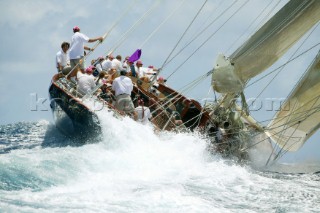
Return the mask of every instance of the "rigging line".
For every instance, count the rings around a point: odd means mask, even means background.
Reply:
[[[257,96],[258,99],[262,94],[269,86],[280,73],[284,70],[285,66],[283,66],[273,77],[268,83],[261,91]],[[314,28],[308,35],[300,45],[294,52],[290,57],[289,60],[293,58],[295,54],[296,54],[309,38],[311,35],[315,30],[319,24],[319,22]],[[252,106],[255,102],[255,99],[252,103]],[[306,69],[305,73],[307,71]]]
[[[209,96],[211,90],[211,86],[209,86],[209,89],[207,95],[205,99],[205,104],[203,105],[205,105]],[[200,115],[198,118],[198,122],[197,126],[199,126],[201,119]],[[200,113],[198,114],[202,114],[203,111],[204,113],[204,107],[202,107]]]
[[[295,113],[296,110],[297,111],[301,109],[306,105],[310,104],[311,103],[316,99],[318,99],[312,104],[314,105],[317,101],[319,99],[320,95],[319,95],[315,97],[314,97],[306,103],[305,104],[298,107],[298,109],[296,109],[291,113],[287,116],[286,116],[288,121],[289,118],[290,120],[290,116],[295,115],[297,115],[297,113]],[[289,96],[289,97],[286,98],[286,102],[288,102],[288,98],[293,94],[293,91],[292,91]],[[277,124],[279,122],[283,122],[281,118],[279,121],[274,124]],[[305,112],[306,112],[310,110],[312,110],[312,108],[308,108],[310,109],[308,110],[305,110]],[[294,106],[299,103],[297,102],[296,101]],[[310,63],[309,67],[313,66]],[[297,88],[298,84],[294,87]],[[316,60],[315,58],[314,61]],[[307,71],[309,68],[306,70]],[[299,82],[301,79],[300,77],[300,79]],[[286,118],[282,118],[285,119],[286,119]],[[302,112],[303,114],[303,111]]]
[[[276,68],[267,74],[258,79],[251,83],[247,86],[244,88],[247,88],[251,86],[259,81],[280,69],[284,66],[285,66],[289,63],[290,63],[300,57],[319,45],[320,45],[320,42],[319,42],[298,55],[290,60],[289,60],[285,63]]]
[[[116,49],[117,49],[125,42],[128,37],[128,35],[132,33],[136,28],[139,25],[145,21],[145,20],[151,13],[159,4],[159,2],[155,0],[153,6],[142,15],[127,31],[121,36],[116,43],[116,45],[108,51],[107,50],[107,54],[113,53]]]
[[[209,108],[204,106],[207,104],[203,104],[205,105],[203,106],[201,111],[200,112],[197,116],[191,118],[185,122],[183,124],[187,123],[197,118],[198,118],[200,123],[201,120],[200,120],[202,115],[207,112],[208,113],[209,113],[206,108]],[[209,95],[211,88],[209,87],[208,95],[206,96],[210,96]],[[205,78],[203,80],[210,75],[207,74],[203,76],[205,76]],[[212,119],[209,115],[209,120],[213,121],[212,120]],[[207,73],[210,73],[214,70],[212,70]],[[193,88],[196,86],[195,84]]]
[[[209,15],[206,19],[202,24],[199,24],[199,26],[195,32],[190,38],[193,38],[198,34],[199,30],[200,32],[203,25],[204,27],[206,23],[207,25],[207,23],[212,16],[215,15],[216,10],[219,8],[224,1],[225,0],[221,0],[217,5],[212,11],[210,9],[210,13]],[[187,45],[187,44],[188,43],[184,44]]]
[[[233,48],[234,45],[246,34],[256,21],[258,21],[258,19],[266,10],[273,2],[275,0],[272,0],[268,5],[264,7],[260,13],[250,24],[243,32],[229,47],[226,51],[223,52],[227,52],[232,48]],[[278,3],[269,11],[270,12],[266,14],[264,18],[262,18],[262,19],[258,25],[259,26],[261,25],[262,21],[266,19],[271,13],[274,9],[280,2],[279,0]]]
[[[284,19],[276,26],[271,30],[263,37],[258,41],[257,40],[256,44],[244,51],[240,51],[243,49],[241,47],[235,52],[231,55],[232,59],[232,61],[236,61],[238,58],[251,54],[251,52],[260,46],[266,40],[273,35],[278,31],[282,29],[280,28],[287,25],[287,21],[291,19],[293,17],[297,15],[297,13],[301,13],[301,8],[304,8],[305,4],[309,4],[307,2],[304,4],[299,7],[298,7]],[[236,55],[240,52],[241,52],[241,53],[238,55]]]
[[[104,38],[117,26],[120,22],[129,12],[134,5],[135,5],[136,1],[137,0],[134,0],[132,3],[127,9],[119,18],[112,26],[109,31],[104,34],[103,38]]]
[[[175,96],[168,98],[168,100],[162,104],[162,105],[166,105],[172,103],[174,104],[175,103],[180,100],[179,99],[178,97],[183,95],[180,95],[184,92],[189,91],[187,90],[191,90],[197,86],[197,84],[198,84],[202,81],[200,80],[204,80],[205,79],[200,79],[196,81],[195,80],[192,84],[188,84],[188,87],[187,87],[179,93],[177,92],[175,95]],[[174,99],[178,99],[176,100],[172,102],[170,102]],[[161,105],[159,102],[157,102],[157,104]],[[157,112],[157,111],[156,109],[153,113]],[[168,106],[167,108],[163,108],[165,109],[169,108]]]
[[[165,60],[160,68],[160,69],[164,69],[163,68],[167,61],[168,60],[183,38],[194,22],[195,20],[198,16],[204,7],[208,0],[205,0],[201,7],[198,11],[194,17],[191,22],[186,29],[176,44],[169,54],[167,58]]]
[[[293,114],[295,115],[299,115],[300,117],[297,118],[300,118],[301,116],[298,114],[301,114],[311,111],[317,110],[317,111],[313,113],[316,113],[318,111],[319,111],[320,107],[319,105],[318,107],[312,108],[314,109],[309,109],[301,112],[295,113]],[[263,123],[269,121],[269,122],[275,120],[275,118],[270,119],[259,122],[258,123],[258,124]],[[278,126],[271,128],[266,128],[266,130],[272,130],[282,126],[281,124],[280,126]],[[284,119],[291,116],[292,115],[285,115],[287,116],[282,116],[281,119]],[[279,122],[281,121],[279,121],[274,124],[274,125],[278,123]],[[317,98],[320,97],[320,96],[317,96]],[[290,121],[293,122],[295,121]],[[284,123],[283,125],[285,125]]]
[[[268,130],[271,130],[276,129],[281,127],[292,123],[296,123],[298,122],[300,123],[309,117],[310,117],[310,115],[314,114],[320,111],[320,107],[319,106],[312,108],[308,109],[310,110],[301,111],[303,112],[292,114],[295,115],[302,114],[300,115],[289,122],[287,122],[281,125],[273,127],[274,128],[268,128]],[[317,101],[312,104],[314,105],[319,99],[319,95],[317,98]],[[288,117],[293,116],[291,115],[287,115],[289,116],[285,116]],[[284,118],[286,117],[281,117]],[[275,123],[274,125],[276,125]]]
[[[271,137],[279,134],[284,131],[285,131],[290,128],[294,126],[295,125],[297,124],[295,123],[293,124],[292,125],[287,127],[286,129],[282,129],[281,131],[273,133],[270,137],[269,135],[266,139],[263,139],[245,148],[244,150],[251,148],[264,141],[270,138],[273,138]],[[256,136],[263,133],[258,133],[252,136]],[[278,127],[284,126],[282,125]],[[317,113],[319,111],[318,109]]]
[[[307,112],[303,115],[305,115],[305,117],[301,122],[299,119],[298,124],[297,126],[296,126],[294,130],[288,138],[283,146],[287,146],[286,145],[289,141],[289,140],[299,127],[301,123],[313,114],[317,112],[317,111],[312,113],[308,115],[306,114],[309,112]],[[282,149],[281,148],[275,158],[276,159],[277,159],[281,152],[281,150],[284,150]],[[297,141],[296,143],[290,144],[292,145],[287,148],[288,149],[293,146],[297,143],[299,142]],[[319,95],[317,99],[314,103],[313,106],[310,107],[313,107],[319,99]],[[287,152],[285,149],[281,157]],[[283,133],[280,135],[283,135],[284,131]]]
[[[228,21],[237,13],[250,1],[248,0],[240,6],[224,23],[213,33],[194,51],[191,55],[176,68],[167,78],[168,79],[177,71],[194,55],[198,50],[214,36]]]
[[[263,142],[264,141],[265,141],[272,138],[272,136],[274,136],[282,132],[283,131],[285,131],[291,127],[290,125],[288,128],[275,133],[270,136],[267,136],[267,138],[260,140],[252,144],[251,145],[244,148],[241,150],[243,151],[247,150]],[[256,134],[253,134],[253,138],[254,137],[260,134],[264,134],[260,132]],[[294,123],[292,126],[295,125]]]
[[[170,107],[165,108],[163,106],[173,102],[172,101],[170,100],[178,98],[182,93],[192,89],[196,87],[199,83],[208,77],[214,71],[212,70],[211,70],[205,74],[201,76],[197,79],[188,84],[177,91],[182,90],[180,92],[180,93],[177,92],[177,94],[169,99],[161,105],[160,103],[156,101],[156,104],[160,105],[161,108],[166,109]],[[159,109],[154,111],[153,110],[152,114],[156,112],[161,109]],[[173,103],[176,103],[179,99],[175,101]],[[161,113],[156,116],[156,117],[160,115],[161,115]],[[154,106],[154,105],[151,105],[151,107]],[[192,117],[191,121],[193,119]]]
[[[268,12],[270,13],[268,13],[264,16],[254,29],[253,31],[256,31],[261,27],[265,20],[269,21],[268,20],[268,18],[270,15],[280,3],[282,0],[278,0],[278,4],[277,2],[274,7]]]
[[[120,22],[128,13],[135,4],[136,2],[136,0],[134,0],[131,5],[129,5],[126,11],[115,21],[111,27],[103,36],[103,40],[105,40],[105,39],[108,35]],[[88,57],[95,49],[100,43],[101,43],[103,42],[99,42],[95,44],[92,51],[89,51],[87,55],[84,58],[84,59]]]
[[[282,156],[288,152],[287,150],[283,150],[283,151],[279,158],[284,157]],[[304,141],[304,143],[305,143],[305,142]],[[293,145],[294,145],[294,144],[293,143]]]
[[[205,74],[204,74],[200,76],[196,79],[187,84],[179,89],[177,90],[180,91],[185,89],[183,88],[190,86],[188,85],[194,84],[194,82],[202,81],[203,80],[207,78],[213,71],[213,69],[211,70]]]
[[[166,66],[175,58],[187,47],[194,41],[205,31],[214,23],[225,13],[235,5],[235,3],[239,0],[235,0],[230,6],[229,4],[229,7],[223,11],[211,22],[201,31],[195,36],[191,40],[190,42],[189,42],[173,56],[167,63],[162,66],[164,67]]]
[[[284,144],[283,146],[287,146],[286,145],[288,142],[290,138],[291,140],[293,133],[294,135],[294,133],[300,125],[301,123],[299,122],[300,120],[300,118],[298,122],[293,122],[295,120],[292,120],[292,124],[293,123],[298,123],[298,125],[293,132],[288,138]],[[287,121],[292,117],[292,113],[291,115],[284,119],[286,120],[283,126],[283,129],[285,129],[287,125],[291,123]],[[281,141],[284,137],[284,135],[285,131],[283,131],[279,134],[278,138],[279,137]],[[295,102],[293,108],[294,109],[295,109],[298,103],[299,102]],[[275,157],[276,160],[277,158],[277,157],[281,150],[280,149],[278,153]],[[305,114],[306,113],[302,114],[305,115]],[[307,118],[306,116],[305,120]],[[296,126],[295,124],[294,126]]]
[[[164,21],[159,25],[158,26],[145,40],[139,47],[139,49],[143,49],[142,48],[149,40],[162,26],[163,24],[167,22],[176,11],[184,4],[186,0],[183,0],[180,5],[178,5]]]
[[[320,112],[320,111],[319,107],[316,107],[318,108],[311,111],[310,109],[310,114],[306,116],[303,117],[297,121],[298,120],[293,121],[289,123],[280,125],[276,127],[265,129],[265,131],[273,132],[275,133],[271,136],[275,135],[282,134],[282,132],[286,131],[287,129],[291,128],[296,125],[301,123],[311,116],[312,115],[316,113]],[[279,130],[275,132],[276,131],[271,131],[282,127],[285,127],[281,130]],[[290,138],[295,138],[293,137],[292,137]]]
[[[300,78],[294,86],[294,88],[296,88],[302,83],[300,82],[305,76],[306,78],[306,75],[309,69],[311,69],[312,66],[316,61],[319,57],[320,53],[320,50],[319,50],[316,56],[313,60],[312,63],[310,63],[308,67]],[[287,98],[291,96],[293,92],[293,89],[288,96],[287,97]],[[320,22],[315,26],[318,27],[320,23]]]
[[[201,77],[188,84],[184,87],[183,87],[184,89],[180,91],[180,93],[177,92],[177,94],[169,99],[165,102],[162,105],[166,105],[172,102],[170,101],[173,99],[179,98],[177,97],[181,96],[180,94],[189,90],[191,90],[196,87],[199,83],[207,77],[210,75],[206,74],[206,75],[199,76]],[[172,103],[176,103],[179,99],[175,101]],[[161,105],[159,102],[155,102],[160,105]],[[156,109],[153,113],[157,112],[157,111]],[[211,72],[210,70],[209,74]],[[166,109],[165,107],[164,109]]]

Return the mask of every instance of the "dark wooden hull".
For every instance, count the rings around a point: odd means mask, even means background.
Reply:
[[[154,123],[160,130],[166,130],[170,131],[176,128],[175,122],[174,122],[177,117],[183,122],[185,127],[191,131],[197,128],[205,129],[210,117],[207,112],[203,110],[200,104],[196,100],[189,99],[172,89],[164,85],[158,85],[157,90],[162,95],[158,96],[149,91],[150,87],[146,82],[135,86],[132,95],[135,96],[139,96],[148,99],[150,109],[153,113]],[[49,96],[51,100],[51,107],[55,123],[58,129],[65,134],[74,137],[78,137],[91,139],[101,136],[101,127],[99,121],[98,116],[81,102],[80,99],[74,98],[73,94],[68,91],[65,86],[58,83],[59,76],[55,75],[52,80],[49,90]],[[117,111],[120,115],[124,113],[119,112],[110,104],[106,103],[110,109]],[[137,83],[137,79],[132,78],[133,82]]]
[[[95,138],[100,135],[101,131],[101,127],[97,115],[89,109],[79,101],[72,96],[66,93],[63,89],[58,86],[55,82],[58,76],[55,75],[49,88],[50,106],[52,110],[54,119],[56,126],[60,131],[69,136],[83,138]]]

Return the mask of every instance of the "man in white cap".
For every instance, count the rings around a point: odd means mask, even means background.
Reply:
[[[78,66],[83,73],[84,73],[84,59],[83,61],[84,54],[84,50],[94,51],[90,48],[84,45],[84,43],[91,43],[99,40],[101,42],[103,41],[103,37],[91,38],[88,37],[80,32],[80,28],[76,25],[73,29],[74,34],[71,39],[71,44],[69,52],[70,58],[70,63],[72,70],[78,70],[73,68],[78,65]],[[72,71],[72,72],[70,77],[74,76],[76,72],[77,71]]]

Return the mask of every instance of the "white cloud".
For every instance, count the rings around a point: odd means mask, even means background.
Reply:
[[[49,1],[36,0],[30,1],[31,0],[23,1],[11,0],[13,1],[0,1],[0,10],[1,14],[0,25],[9,24],[11,27],[16,28],[20,25],[32,25],[36,23],[44,17],[47,13],[51,11],[55,12],[61,9],[55,5]]]

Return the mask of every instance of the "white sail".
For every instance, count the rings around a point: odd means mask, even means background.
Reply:
[[[320,126],[320,52],[319,52],[313,63],[291,94],[282,106],[280,111],[275,116],[271,123],[268,126],[268,134],[282,149],[289,151],[297,151],[304,143]]]
[[[212,85],[214,90],[221,93],[229,93],[242,91],[245,84],[249,79],[259,74],[268,68],[276,61],[294,44],[313,26],[320,20],[320,0],[291,0],[280,10],[243,45],[230,56],[229,59],[220,55],[216,64],[212,77]]]

